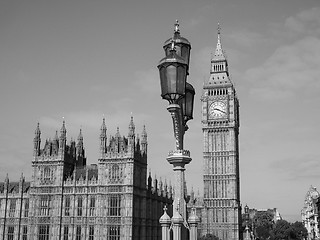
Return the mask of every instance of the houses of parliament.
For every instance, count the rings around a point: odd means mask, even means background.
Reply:
[[[100,239],[117,240],[128,240],[161,239],[161,229],[159,221],[165,205],[168,209],[168,214],[172,216],[172,208],[174,189],[165,182],[152,179],[147,170],[148,140],[145,126],[139,137],[136,133],[135,124],[131,116],[126,136],[122,136],[118,128],[115,135],[107,138],[107,124],[103,118],[100,130],[100,152],[97,164],[87,165],[83,137],[81,130],[76,141],[67,141],[67,129],[65,121],[53,137],[42,142],[40,124],[36,128],[33,141],[32,176],[30,183],[22,176],[19,181],[11,181],[8,176],[0,184],[0,240],[96,240]],[[215,52],[211,59],[210,77],[203,85],[201,100],[202,105],[201,118],[203,141],[203,172],[204,192],[203,196],[196,196],[192,191],[187,198],[188,203],[187,210],[195,209],[200,221],[198,229],[198,237],[210,234],[224,240],[241,240],[241,216],[239,166],[239,103],[234,86],[229,76],[228,62],[221,44],[220,29],[218,29],[218,38]],[[185,40],[178,32],[175,37]]]
[[[60,133],[56,133],[53,139],[45,141],[43,148],[41,148],[41,133],[39,123],[35,131],[32,167],[32,181],[27,183],[22,175],[19,182],[10,182],[8,176],[0,186],[1,220],[0,233],[1,239],[14,240],[19,239],[23,240],[32,239],[42,240],[57,239],[73,239],[77,240],[86,239],[92,240],[97,239],[161,239],[161,230],[158,222],[164,205],[170,206],[172,202],[172,187],[147,177],[147,134],[145,126],[141,134],[141,139],[136,136],[133,118],[130,119],[127,136],[121,136],[118,128],[116,135],[107,140],[107,128],[104,118],[101,126],[100,141],[100,157],[97,165],[87,166],[81,129],[77,140],[67,144],[67,131],[64,121]]]

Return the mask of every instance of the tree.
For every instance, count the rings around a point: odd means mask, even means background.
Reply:
[[[308,235],[307,229],[305,227],[302,222],[300,222],[296,221],[296,222],[292,224],[292,227],[294,231],[295,235],[296,238],[294,239],[306,239]]]
[[[289,239],[289,237],[291,234],[291,227],[290,223],[285,220],[278,220],[275,224],[275,225],[271,232],[272,239],[277,240]]]
[[[262,211],[264,212],[257,212],[254,217],[253,220],[254,229],[256,237],[257,237],[260,239],[267,239],[271,236],[270,233],[274,223],[273,220],[273,214],[267,211]]]
[[[282,239],[291,240],[299,240],[303,239],[307,237],[307,231],[306,229],[301,222],[290,223],[284,220],[280,220],[275,223],[273,230],[272,228],[271,235],[272,239],[277,240],[284,240]]]
[[[200,238],[199,240],[218,240],[220,239],[216,236],[212,234],[207,234],[201,237]]]

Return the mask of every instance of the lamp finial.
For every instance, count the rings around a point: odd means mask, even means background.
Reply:
[[[179,22],[177,19],[176,22],[174,25],[175,26],[174,33],[180,33],[179,26]]]

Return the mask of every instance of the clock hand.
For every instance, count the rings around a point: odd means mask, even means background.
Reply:
[[[217,110],[223,113],[225,113],[225,111],[223,111],[217,108],[214,108],[214,110]]]

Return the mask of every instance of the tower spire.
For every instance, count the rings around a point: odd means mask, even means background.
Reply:
[[[77,139],[77,156],[82,156],[83,154],[83,139],[82,130],[80,127],[80,131]]]
[[[77,166],[84,166],[86,163],[85,153],[83,140],[82,129],[80,128],[79,134],[77,140],[76,152],[77,156],[76,154],[77,162]]]
[[[143,129],[141,136],[141,149],[142,153],[146,155],[147,153],[147,147],[148,143],[147,138],[147,133],[145,125],[144,124]]]
[[[217,41],[216,48],[214,54],[212,54],[211,59],[211,68],[210,73],[211,73],[210,77],[209,82],[214,82],[217,84],[222,84],[226,83],[230,84],[231,82],[229,78],[228,66],[228,62],[224,51],[222,47],[221,40],[221,28],[219,23],[218,22],[217,33]]]
[[[41,133],[40,129],[39,122],[38,123],[35,131],[34,144],[34,156],[39,156],[40,152],[41,136],[40,138]]]
[[[64,154],[65,149],[66,145],[66,133],[65,120],[63,117],[63,122],[62,126],[60,130],[59,148],[60,155],[63,156]]]
[[[103,158],[105,153],[106,153],[107,139],[106,131],[107,131],[106,125],[105,122],[105,117],[103,117],[103,121],[100,129],[101,130],[100,137],[100,157]]]
[[[133,116],[131,112],[131,116],[129,126],[129,136],[133,136],[135,133],[135,127],[133,119]]]
[[[65,120],[63,117],[63,122],[60,132],[61,136],[64,136],[65,138],[66,134]]]
[[[132,154],[133,157],[135,150],[135,127],[132,114],[131,115],[129,126],[128,139],[128,153]]]
[[[226,57],[224,52],[222,48],[221,39],[221,30],[220,23],[218,23],[217,32],[217,43],[215,53],[213,56],[212,60],[226,60]]]

